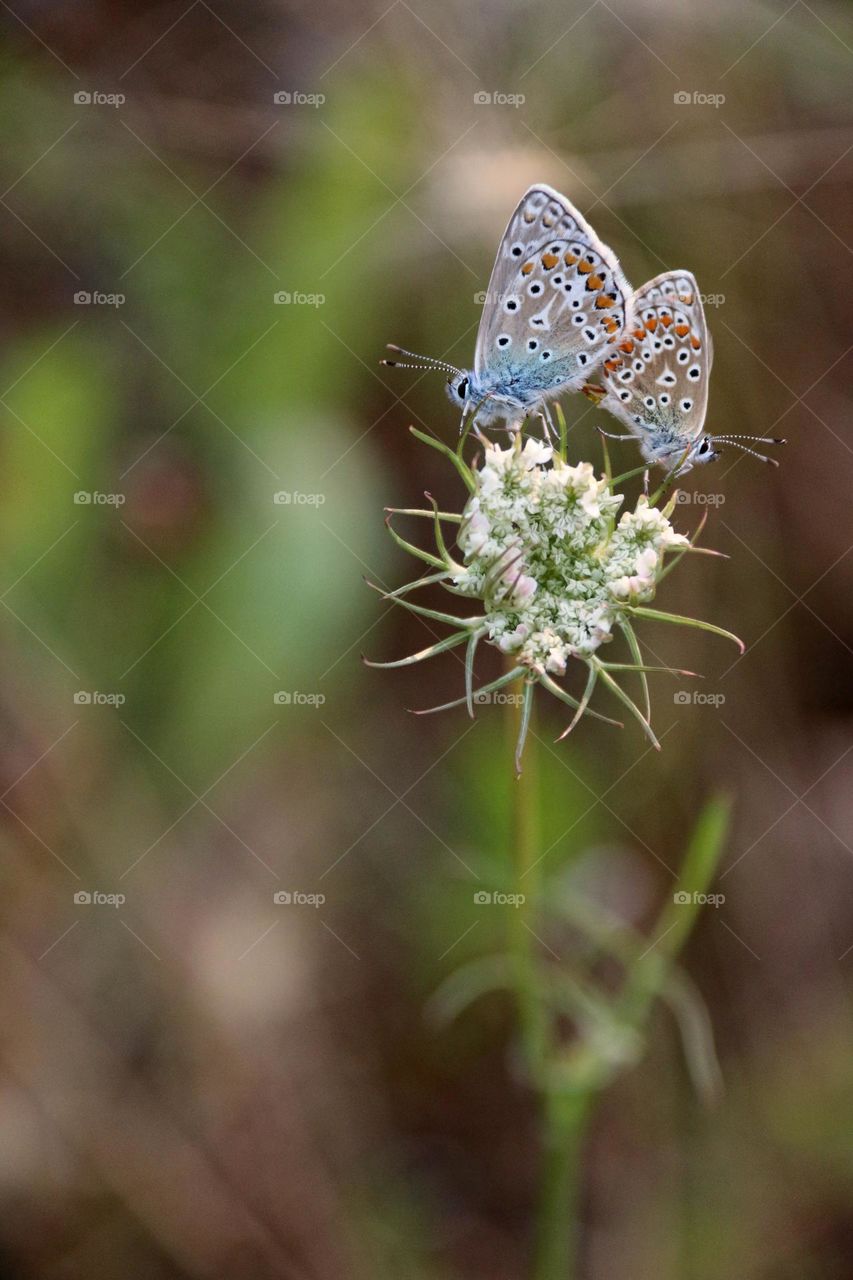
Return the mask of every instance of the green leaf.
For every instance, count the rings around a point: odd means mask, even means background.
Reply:
[[[620,628],[625,636],[632,656],[640,675],[641,685],[643,693],[646,723],[650,723],[651,713],[651,707],[648,683],[643,665],[643,659],[637,639],[632,627],[627,621],[620,622]]]
[[[742,655],[745,651],[745,645],[736,635],[722,628],[703,621],[682,616],[663,612],[642,606],[626,606],[624,610],[634,616],[703,630],[730,640],[738,646]]]
[[[479,640],[486,634],[484,628],[472,632],[466,651],[465,662],[465,677],[466,699],[469,715],[474,718],[473,695],[474,660],[476,650]]]
[[[365,665],[379,669],[390,669],[410,665],[429,658],[454,647],[468,638],[469,632],[467,629],[444,638],[431,646],[405,658],[389,662],[375,662],[364,659]]]
[[[428,435],[411,425],[409,430],[417,438],[444,455],[452,462],[469,491],[473,493],[476,487],[472,471],[457,454],[442,442]]]
[[[493,991],[514,988],[516,980],[516,965],[514,957],[503,953],[495,955],[480,957],[463,965],[450,974],[431,996],[425,1007],[425,1015],[432,1023],[442,1026],[454,1020],[480,997]]]
[[[398,514],[422,517],[432,520],[437,513],[439,519],[458,524],[462,522],[462,516],[457,513],[452,513],[422,509],[413,509],[386,507],[385,511],[392,514]]]
[[[576,710],[580,705],[579,701],[564,690],[549,676],[543,670],[539,670],[537,675],[542,686],[559,699]],[[593,718],[616,727],[623,728],[623,724],[587,707],[586,713]]]
[[[524,674],[526,669],[522,666],[518,666],[502,676],[473,692],[473,699],[474,703],[480,698],[502,687],[513,680]],[[435,707],[414,711],[415,715],[423,715],[432,714],[462,705],[468,702],[467,692],[465,696]]]
[[[568,726],[555,741],[561,741],[570,734],[576,725],[581,719],[588,706],[597,681],[597,671],[594,665],[589,664],[588,671],[588,677],[584,692],[578,705],[574,716]]]
[[[387,593],[366,578],[367,585],[378,592],[384,599],[401,606],[415,614],[452,626],[463,626],[468,627],[481,621],[481,616],[463,618],[415,604],[392,593]]]
[[[533,705],[535,682],[531,679],[526,679],[524,685],[523,701],[521,712],[519,730],[515,751],[515,765],[516,773],[520,775],[522,771],[521,766],[521,759],[529,729]]]
[[[400,548],[431,566],[442,569],[446,572],[450,572],[450,566],[431,554],[420,549],[402,538],[394,529],[391,523],[391,516],[387,515],[385,524],[393,540]]]
[[[629,696],[603,666],[597,661],[596,667],[603,681],[614,694],[628,709],[641,725],[646,736],[654,748],[660,751],[660,744],[655,736],[647,719]]]
[[[699,1096],[709,1105],[720,1097],[723,1089],[722,1075],[715,1047],[712,1027],[707,1007],[700,993],[684,973],[674,969],[662,993],[675,1015],[681,1038],[689,1074]]]

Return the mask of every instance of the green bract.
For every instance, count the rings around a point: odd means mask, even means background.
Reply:
[[[437,551],[430,554],[403,540],[388,524],[395,541],[434,570],[386,597],[422,616],[455,627],[453,633],[420,652],[395,662],[369,665],[391,667],[410,664],[467,642],[465,696],[432,711],[467,703],[471,715],[476,698],[518,679],[524,679],[524,703],[516,760],[520,760],[535,683],[540,685],[575,709],[567,734],[585,713],[599,679],[640,722],[653,745],[659,745],[651,729],[646,672],[668,669],[644,665],[632,624],[643,617],[706,629],[743,645],[730,633],[710,624],[647,609],[668,569],[666,556],[697,549],[669,523],[676,497],[661,510],[642,495],[633,510],[620,511],[625,501],[606,474],[597,478],[590,462],[569,465],[550,445],[517,435],[507,449],[480,438],[485,447],[482,463],[474,470],[444,446],[435,445],[455,463],[470,493],[461,515],[432,511],[394,511],[433,519]],[[439,582],[452,594],[480,602],[483,610],[474,617],[459,617],[416,605],[404,597],[417,587]],[[474,653],[480,640],[487,640],[508,656],[510,665],[504,676],[473,692]],[[582,698],[574,698],[558,682],[574,658],[589,668]],[[598,652],[619,632],[626,637],[632,662],[605,663]],[[643,683],[644,707],[641,711],[617,681],[618,672],[638,672]],[[448,552],[443,525],[456,525],[457,560]],[[425,443],[436,444],[429,437],[416,433]]]

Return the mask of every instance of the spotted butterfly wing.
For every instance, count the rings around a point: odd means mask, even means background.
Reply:
[[[567,199],[549,186],[535,185],[525,193],[510,220],[502,240],[492,273],[475,351],[474,375],[485,385],[498,385],[525,400],[545,399],[561,390],[578,390],[605,357],[609,344],[622,336],[629,322],[632,291],[614,254]]]
[[[706,414],[713,350],[696,281],[691,272],[682,270],[661,273],[634,294],[632,326],[613,346],[604,361],[603,378],[606,394],[600,403],[630,428],[641,440],[647,460],[661,460],[687,448],[701,436]]]

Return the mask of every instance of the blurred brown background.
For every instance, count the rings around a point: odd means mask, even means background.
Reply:
[[[776,1280],[849,1277],[853,1263],[853,1033],[852,701],[853,587],[850,400],[853,209],[853,12],[843,3],[621,3],[313,5],[273,3],[47,4],[2,4],[2,635],[2,1091],[0,1095],[0,1278],[93,1276],[452,1280],[522,1280],[537,1166],[532,1102],[518,1074],[511,1003],[488,996],[448,1028],[430,1023],[427,1000],[458,963],[499,946],[507,920],[473,903],[472,889],[506,879],[508,746],[499,708],[416,721],[404,709],[456,696],[462,672],[452,657],[394,674],[365,671],[358,654],[390,659],[428,642],[429,631],[368,592],[362,574],[389,585],[412,575],[383,533],[383,505],[418,505],[424,488],[458,508],[462,495],[446,467],[406,433],[413,421],[452,441],[457,422],[438,377],[378,369],[386,340],[467,364],[498,237],[524,186],[541,179],[564,191],[594,223],[635,284],[668,267],[691,267],[705,292],[716,349],[708,426],[789,437],[778,472],[733,452],[688,478],[681,528],[711,511],[706,541],[732,557],[683,565],[660,594],[661,607],[711,618],[746,638],[743,659],[709,636],[647,633],[662,656],[706,673],[700,703],[661,677],[653,692],[660,757],[635,733],[591,724],[553,748],[561,717],[543,711],[544,860],[552,893],[578,876],[642,928],[666,897],[698,809],[720,787],[735,793],[735,824],[716,892],[685,958],[715,1027],[727,1092],[710,1111],[693,1097],[669,1015],[657,1016],[647,1058],[607,1094],[590,1138],[585,1195],[584,1277]],[[573,456],[598,457],[594,411],[571,401]],[[547,943],[569,966],[578,941],[556,925]]]

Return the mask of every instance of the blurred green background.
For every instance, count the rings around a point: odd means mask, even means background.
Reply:
[[[853,847],[850,327],[853,286],[853,14],[848,4],[667,1],[466,5],[245,3],[47,4],[2,5],[2,502],[2,1090],[0,1100],[0,1277],[171,1277],[522,1280],[538,1165],[533,1106],[518,1069],[512,1004],[495,994],[445,1028],[426,1017],[430,994],[459,963],[500,946],[510,909],[477,907],[472,890],[506,883],[510,749],[500,708],[415,720],[405,710],[458,696],[462,672],[453,655],[393,674],[364,670],[358,655],[391,659],[429,642],[430,630],[368,592],[361,576],[396,586],[412,574],[383,531],[383,505],[419,506],[425,489],[459,510],[461,488],[441,459],[407,435],[413,422],[452,442],[457,420],[438,377],[378,368],[387,340],[467,365],[498,238],[522,190],[537,179],[565,191],[618,253],[634,285],[669,267],[691,267],[705,292],[716,351],[709,428],[789,437],[778,472],[733,452],[687,478],[680,528],[711,513],[705,541],[732,559],[685,563],[659,594],[660,607],[708,618],[744,636],[745,658],[710,636],[645,631],[659,655],[707,674],[699,702],[662,676],[653,691],[660,757],[635,732],[586,723],[565,743],[551,745],[564,722],[551,704],[541,718],[544,864],[552,896],[580,883],[640,929],[655,917],[703,800],[722,787],[735,795],[735,824],[720,879],[685,959],[715,1026],[727,1091],[710,1110],[693,1096],[669,1016],[657,1016],[647,1059],[607,1094],[589,1140],[584,1197],[583,1277],[775,1280],[849,1277],[853,1255]],[[572,456],[598,458],[595,411],[572,399]],[[544,941],[566,966],[578,959],[578,938],[554,923]],[[119,906],[74,897],[123,894]],[[627,468],[637,451],[612,447]]]

